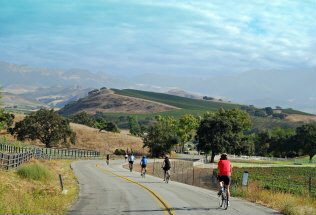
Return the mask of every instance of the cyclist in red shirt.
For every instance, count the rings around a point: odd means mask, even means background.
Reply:
[[[221,194],[224,182],[224,185],[227,190],[228,196],[228,201],[230,196],[230,191],[229,189],[231,181],[232,167],[230,162],[227,157],[227,154],[225,153],[223,154],[222,154],[220,159],[218,163],[218,170],[219,170],[217,179],[218,179],[220,191],[219,191],[218,195],[222,195]]]

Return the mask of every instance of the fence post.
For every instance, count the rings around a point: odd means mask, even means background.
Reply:
[[[1,153],[1,169],[3,167],[4,159],[4,155],[5,154]]]
[[[63,190],[64,192],[64,187],[62,177],[60,173],[59,175],[59,180],[62,192]]]
[[[6,169],[9,170],[10,164],[10,155],[7,155],[7,164]]]

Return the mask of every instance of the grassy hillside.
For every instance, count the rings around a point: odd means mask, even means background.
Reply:
[[[136,116],[138,120],[145,121],[150,121],[155,115],[172,116],[178,118],[184,114],[188,113],[196,115],[202,115],[208,111],[215,111],[220,108],[229,109],[235,108],[248,107],[246,106],[222,102],[200,100],[187,98],[171,95],[160,93],[151,92],[136,90],[128,89],[120,90],[116,89],[112,89],[116,94],[145,99],[167,104],[177,107],[181,109],[158,113],[142,114],[118,113],[103,113],[109,121],[114,121],[118,124],[124,126],[124,122],[119,119],[121,117],[125,117],[131,115]],[[258,117],[252,116],[253,128],[254,130],[259,129],[266,129],[278,127],[287,128],[295,128],[303,123],[286,120],[276,119],[265,117]],[[310,114],[295,110],[291,109],[284,109],[284,114],[293,114],[295,113],[306,116]]]
[[[77,143],[75,147],[88,149],[95,150],[99,151],[103,153],[114,153],[115,149],[131,149],[135,152],[140,153],[145,152],[143,148],[143,142],[141,138],[130,135],[123,132],[119,133],[107,132],[101,132],[97,129],[91,128],[87,126],[72,123],[71,128],[76,132],[77,136]]]
[[[71,148],[77,148],[95,150],[99,151],[102,153],[113,153],[117,149],[131,149],[135,152],[141,153],[147,151],[143,151],[143,142],[141,138],[130,135],[123,131],[120,133],[107,132],[103,131],[101,132],[97,129],[82,125],[73,123],[69,124],[76,133],[77,137],[77,141],[76,145],[72,145]],[[16,138],[12,136],[6,131],[2,130],[0,133],[0,143],[6,143],[4,144],[12,143],[20,145],[23,144],[42,146],[45,146],[38,141],[34,141],[28,140],[22,142],[18,142]],[[20,114],[16,114],[15,123],[24,119],[25,115]]]
[[[116,89],[112,89],[116,94],[145,99],[158,102],[163,103],[187,110],[210,111],[214,111],[220,108],[229,109],[236,108],[238,108],[242,105],[233,104],[222,102],[209,101],[194,99],[187,98],[161,93],[143,91],[130,89],[126,89],[120,90]]]
[[[311,116],[315,116],[315,115],[308,113],[296,110],[289,108],[285,109],[284,110],[283,108],[282,113],[289,114],[295,114],[302,115]]]

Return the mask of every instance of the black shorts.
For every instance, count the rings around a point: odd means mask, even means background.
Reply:
[[[142,168],[146,168],[147,165],[141,165]]]
[[[171,169],[172,168],[163,168],[164,171],[167,171]]]
[[[133,161],[129,161],[130,164],[133,164],[135,162]]]
[[[230,185],[231,181],[231,176],[219,176],[217,177],[218,181],[221,181],[219,182],[223,181],[225,185]]]

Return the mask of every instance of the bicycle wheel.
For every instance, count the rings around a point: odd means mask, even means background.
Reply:
[[[224,198],[222,192],[221,195],[218,196],[219,200],[219,207],[222,207],[223,206]]]
[[[226,188],[223,193],[223,206],[222,204],[223,209],[227,210],[228,208],[228,194]]]
[[[167,171],[166,174],[166,183],[169,183],[170,175],[169,171]]]

